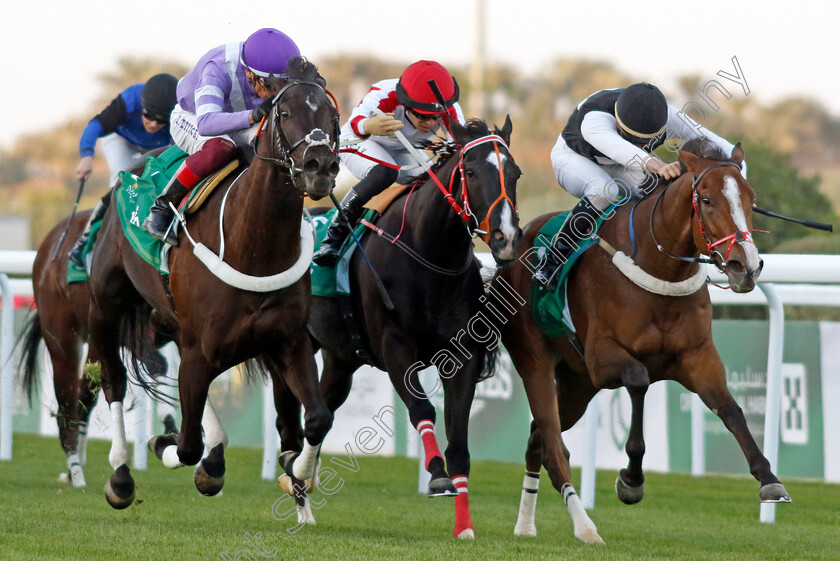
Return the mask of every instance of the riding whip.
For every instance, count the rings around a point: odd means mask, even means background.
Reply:
[[[762,209],[755,206],[753,206],[753,211],[763,215],[784,220],[805,226],[806,227],[831,232],[833,232],[833,225],[806,220],[793,218],[780,215],[771,211]]]
[[[67,225],[58,242],[51,260],[51,262],[55,260],[63,243],[71,225],[81,197],[82,195],[86,179],[82,178],[80,181],[80,185],[74,205],[69,219]]]
[[[334,194],[330,192],[330,197],[337,210],[339,220],[345,224],[349,228],[350,234],[367,264],[371,272],[377,289],[388,311],[393,311],[395,308],[394,304],[387,291],[384,285],[365,252],[359,240],[354,231],[354,225],[350,223],[344,214],[339,203]]]

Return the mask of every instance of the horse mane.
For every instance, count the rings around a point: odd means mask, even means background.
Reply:
[[[322,87],[326,87],[326,80],[319,74],[318,67],[304,57],[300,56],[290,58],[287,64],[287,73],[288,78],[293,80],[312,81],[319,83]]]
[[[682,150],[689,152],[701,158],[722,161],[732,161],[730,156],[725,153],[719,146],[707,138],[703,137],[697,137],[688,141],[683,145]]]
[[[477,118],[471,118],[466,123],[465,128],[469,136],[474,139],[475,139],[492,134],[488,126],[484,120]]]

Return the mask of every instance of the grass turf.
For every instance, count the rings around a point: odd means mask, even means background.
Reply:
[[[513,537],[524,466],[474,461],[469,488],[476,541],[453,539],[454,504],[451,498],[428,499],[417,493],[417,460],[357,456],[358,472],[331,461],[335,456],[326,453],[321,460],[336,471],[334,495],[314,494],[315,501],[326,501],[314,511],[318,524],[290,533],[296,519],[277,520],[289,510],[290,501],[275,504],[280,496],[275,484],[259,480],[261,450],[231,447],[226,453],[226,483],[222,497],[202,498],[193,487],[191,468],[169,472],[151,455],[148,471],[132,470],[137,486],[137,501],[125,511],[114,511],[105,503],[102,489],[111,472],[107,459],[108,443],[92,440],[88,449],[87,490],[77,490],[55,481],[64,461],[57,439],[16,434],[13,461],[0,463],[0,560],[170,560],[249,559],[317,560],[332,559],[384,560],[483,559],[641,560],[645,559],[840,560],[840,486],[806,481],[784,481],[794,503],[777,507],[776,524],[759,523],[758,483],[748,477],[694,477],[676,474],[647,474],[644,501],[629,507],[618,502],[613,489],[614,471],[598,472],[595,509],[589,513],[607,546],[588,546],[574,538],[569,514],[543,472],[537,515],[538,538]],[[246,543],[245,535],[259,534],[262,552]]]

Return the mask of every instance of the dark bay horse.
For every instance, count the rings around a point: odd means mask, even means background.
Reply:
[[[43,340],[47,348],[53,368],[53,381],[58,408],[56,419],[62,448],[65,453],[69,480],[76,487],[86,487],[83,467],[86,462],[86,439],[89,417],[97,399],[98,384],[90,378],[81,376],[82,347],[88,337],[88,315],[91,299],[88,281],[67,284],[67,253],[86,225],[90,211],[75,214],[68,228],[68,219],[63,220],[50,231],[37,250],[32,273],[35,306],[20,337],[22,351],[21,361],[23,393],[31,399],[37,379],[38,368],[37,359],[39,343]],[[156,354],[141,358],[154,377],[164,366]],[[168,430],[174,430],[174,410],[171,406],[165,410],[163,421]],[[86,363],[91,364],[99,362],[94,352],[89,352]],[[64,231],[68,232],[62,248],[56,248]]]
[[[517,260],[499,270],[494,283],[505,280],[527,301],[502,327],[502,340],[522,378],[534,419],[526,453],[526,476],[516,535],[535,535],[534,513],[540,465],[546,466],[552,485],[562,494],[574,523],[574,535],[587,543],[603,543],[570,482],[569,453],[562,441],[561,431],[574,426],[599,388],[626,387],[632,401],[632,417],[626,449],[629,461],[615,482],[619,498],[628,505],[640,501],[643,494],[643,404],[648,385],[659,380],[674,380],[701,397],[707,407],[717,414],[739,443],[753,476],[761,483],[760,500],[783,502],[790,500],[749,431],[742,411],[727,388],[725,368],[711,338],[712,306],[698,258],[702,254],[709,255],[716,266],[726,273],[734,292],[752,291],[763,264],[751,237],[753,192],[739,171],[744,155],[739,144],[730,158],[704,141],[689,141],[679,153],[683,175],[643,199],[632,199],[621,207],[602,226],[597,235],[619,252],[614,259],[604,247],[593,247],[582,255],[569,277],[567,298],[583,357],[566,337],[548,339],[535,324],[531,310],[531,275],[535,267],[527,256],[539,230],[553,215],[538,217],[527,226],[517,249]],[[634,252],[635,269],[619,264]],[[632,219],[635,232],[635,249],[628,233]]]
[[[169,252],[169,276],[165,278],[132,250],[115,212],[107,213],[92,260],[90,325],[91,344],[102,361],[102,385],[117,427],[122,427],[122,403],[127,375],[118,355],[121,327],[151,324],[174,339],[180,348],[179,394],[182,416],[181,430],[177,439],[164,434],[149,443],[168,468],[199,464],[194,479],[201,494],[216,495],[224,483],[223,431],[205,427],[206,445],[211,451],[204,461],[201,424],[210,382],[226,369],[255,358],[267,368],[276,384],[283,383],[306,408],[304,452],[283,466],[299,479],[311,477],[319,447],[333,420],[318,388],[317,372],[305,326],[310,304],[309,264],[314,243],[309,225],[302,223],[303,195],[321,198],[331,192],[339,168],[336,150],[339,113],[326,94],[325,82],[313,64],[299,57],[289,62],[289,77],[279,80],[273,106],[255,149],[256,159],[246,171],[220,185],[180,232],[180,245]],[[124,508],[134,500],[134,483],[128,468],[124,435],[117,429],[109,458],[115,472],[106,486],[107,501],[115,508]],[[198,244],[191,250],[188,239]]]
[[[389,312],[377,291],[371,271],[357,250],[350,263],[352,309],[371,363],[387,372],[394,387],[408,409],[411,424],[419,431],[425,448],[426,468],[432,475],[428,495],[456,495],[455,537],[473,538],[474,534],[469,510],[467,481],[470,471],[468,444],[468,418],[476,386],[482,374],[492,372],[499,335],[486,316],[484,289],[472,251],[472,235],[479,227],[497,262],[512,260],[514,244],[519,234],[515,189],[520,172],[508,148],[512,126],[508,117],[504,126],[491,132],[483,121],[471,120],[466,127],[451,123],[457,150],[435,173],[442,183],[439,187],[429,177],[394,201],[374,226],[381,235],[371,232],[361,241],[364,250],[393,300],[394,310]],[[333,412],[346,400],[352,385],[352,374],[365,362],[359,356],[335,299],[314,297],[308,328],[317,345],[323,352],[324,366],[320,384],[328,407]],[[445,465],[434,436],[435,410],[419,383],[417,372],[435,364],[442,378],[447,442]],[[459,201],[469,218],[467,222],[454,211],[448,200]],[[440,191],[447,183],[451,198]],[[279,423],[297,423],[292,416]]]

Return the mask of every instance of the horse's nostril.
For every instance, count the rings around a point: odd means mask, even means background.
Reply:
[[[311,159],[306,161],[303,167],[304,172],[309,173],[317,173],[320,167],[320,165],[317,159]]]
[[[501,231],[497,230],[493,232],[492,236],[494,240],[500,240],[504,239],[504,235]]]
[[[338,161],[334,161],[329,167],[329,171],[330,175],[336,175],[339,173],[340,169],[339,163]]]

